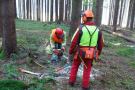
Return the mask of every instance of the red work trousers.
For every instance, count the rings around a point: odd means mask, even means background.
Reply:
[[[94,60],[87,59],[83,59],[84,62],[87,67],[87,69],[83,64],[83,72],[82,83],[82,87],[86,88],[90,88],[89,87],[90,82],[89,84],[90,81],[90,76],[92,65],[92,61]],[[70,83],[75,83],[76,79],[76,76],[78,71],[79,65],[80,65],[82,61],[79,56],[76,58],[75,59],[76,54],[74,57],[71,69],[70,73],[69,82]]]

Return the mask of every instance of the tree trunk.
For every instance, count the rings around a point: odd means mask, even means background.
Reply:
[[[0,37],[2,37],[3,28],[2,23],[2,14],[1,16],[2,10],[2,1],[0,0]]]
[[[105,0],[96,0],[96,12],[95,17],[96,25],[99,26],[101,25],[102,16],[103,6],[103,1]]]
[[[134,28],[134,23],[135,19],[134,21],[135,17],[135,0],[132,1],[134,1],[133,4],[132,12],[131,17],[130,29],[133,30]]]
[[[23,0],[23,19],[25,19],[25,0]]]
[[[16,6],[16,0],[14,2],[14,7],[15,5],[14,9],[15,7],[15,18],[17,18]]]
[[[120,13],[119,17],[119,21],[118,25],[120,26],[121,21],[122,17],[123,5],[123,0],[121,0],[120,5],[120,9],[119,7],[120,11],[119,13]]]
[[[121,27],[122,25],[123,19],[125,11],[126,5],[126,1],[128,0],[124,0],[123,4],[123,8],[121,16],[120,25]]]
[[[15,13],[14,15],[15,11],[14,2],[16,0],[2,0],[2,17],[3,21],[2,19],[3,25],[3,36],[2,43],[3,49],[6,55],[6,57],[8,57],[12,54],[10,53],[14,53],[16,50],[16,45],[17,47],[16,42],[16,37],[15,22]]]
[[[32,12],[31,5],[32,1],[30,0],[28,1],[30,1],[29,4],[29,12],[30,10],[29,15],[31,21],[32,18]]]
[[[120,0],[115,0],[115,8],[113,21],[113,30],[115,33],[117,26],[118,15],[119,9],[119,4]]]
[[[19,17],[22,17],[22,10],[21,9],[22,5],[21,1],[22,0],[18,1],[18,6],[20,6],[19,9]]]
[[[93,0],[93,3],[92,10],[95,16],[96,14],[96,0]],[[95,19],[95,18],[94,17],[94,19]]]
[[[42,21],[45,21],[43,19],[43,15],[44,11],[43,8],[44,4],[44,0],[42,0]]]
[[[82,0],[72,0],[72,13],[71,22],[69,34],[69,38],[68,39],[70,40],[73,34],[77,28],[80,23],[80,16],[82,4]]]
[[[68,5],[67,0],[65,0],[65,21],[67,21],[67,14],[68,10],[67,12],[68,9]]]
[[[55,0],[55,13],[56,23],[58,20],[58,0]]]
[[[40,0],[37,0],[37,21],[40,21]]]
[[[63,17],[64,5],[64,0],[60,0],[60,4],[58,5],[60,5],[59,10],[59,23],[63,22]]]
[[[109,14],[109,18],[108,25],[112,25],[112,21],[114,12],[114,0],[110,0],[110,1]]]
[[[68,17],[68,21],[72,20],[71,19],[71,0],[68,0],[68,15],[67,13]]]
[[[51,23],[53,20],[53,0],[51,0],[51,8],[50,19]]]
[[[49,1],[51,0],[47,0],[47,20],[49,23]]]
[[[129,28],[130,27],[131,17],[132,13],[133,3],[134,0],[130,0],[129,8],[128,15],[127,27]]]
[[[45,20],[46,22],[46,2],[48,1],[45,0],[45,6],[44,4],[45,12],[44,10],[45,16],[44,14]]]
[[[30,0],[27,0],[26,2],[27,14],[27,20],[29,17],[29,12],[30,14],[29,9],[29,5],[30,1],[29,3]]]

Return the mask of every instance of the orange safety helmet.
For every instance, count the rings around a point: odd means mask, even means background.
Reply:
[[[82,14],[82,18],[83,22],[86,22],[88,17],[94,18],[94,14],[93,14],[92,10],[88,10],[84,11],[84,13]]]
[[[56,33],[56,35],[59,39],[63,39],[64,35],[64,33],[63,29],[59,28],[56,28],[55,35]]]

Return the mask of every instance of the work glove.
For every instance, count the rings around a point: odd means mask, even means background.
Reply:
[[[60,49],[64,52],[65,51],[65,47],[63,47]]]

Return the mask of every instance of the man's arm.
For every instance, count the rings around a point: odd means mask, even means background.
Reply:
[[[98,36],[98,40],[97,45],[98,43],[97,48],[99,52],[98,53],[99,56],[101,53],[102,49],[104,46],[104,41],[103,36],[101,31],[100,30]]]
[[[66,46],[66,32],[64,32],[64,42],[63,40],[62,46]]]
[[[78,27],[72,38],[71,43],[69,50],[69,54],[73,54],[74,53],[76,48],[78,44],[79,33],[79,29]]]
[[[54,42],[52,38],[52,33],[50,36],[50,42],[51,48],[54,48],[55,47]]]

